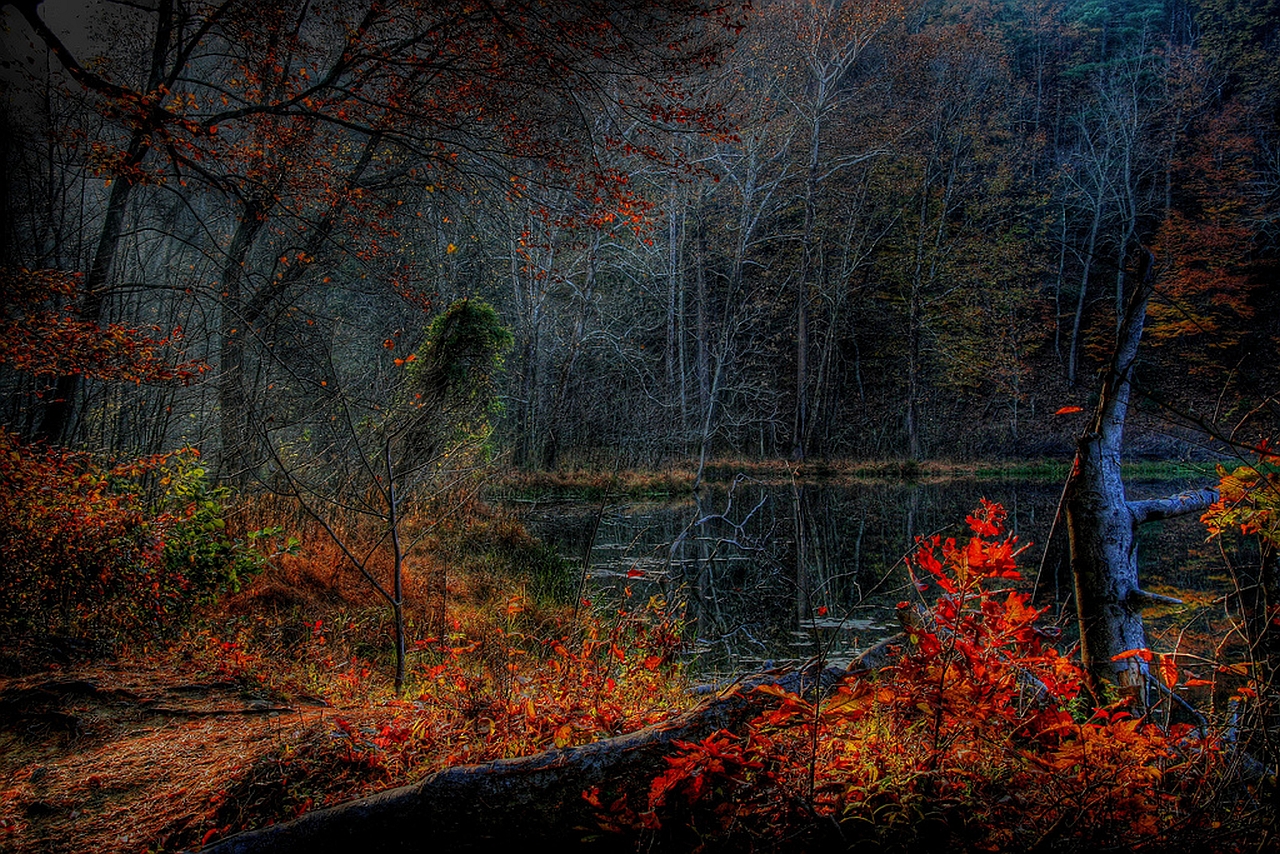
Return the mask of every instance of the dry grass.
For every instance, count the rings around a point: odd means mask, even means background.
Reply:
[[[282,704],[253,696],[232,683],[207,681],[208,674],[175,658],[163,661],[142,657],[39,674],[0,683],[0,697],[25,699],[21,709],[6,715],[0,771],[0,815],[6,844],[16,851],[66,852],[87,850],[121,852],[163,848],[170,839],[191,837],[217,796],[246,768],[321,723],[325,710],[300,705],[274,713]]]
[[[313,524],[283,519],[304,541],[301,555],[280,557],[247,588],[206,610],[199,622],[164,649],[124,649],[115,660],[55,666],[0,681],[0,850],[36,854],[90,850],[100,853],[179,850],[312,809],[412,781],[443,767],[582,743],[644,726],[688,704],[671,655],[678,638],[671,626],[642,608],[568,623],[572,608],[535,596],[533,577],[548,555],[512,517],[476,504],[436,520],[406,566],[406,613],[411,645],[408,689],[400,699],[391,692],[391,625],[388,607],[348,565],[340,549]],[[426,619],[431,581],[447,580],[447,631],[428,639]],[[247,530],[281,522],[282,509],[265,502],[240,509],[232,523]],[[342,529],[350,544],[367,548],[377,529],[352,523]],[[375,573],[389,573],[388,561],[374,559]]]
[[[797,462],[781,459],[725,458],[707,462],[703,472],[704,483],[729,483],[740,476],[769,485],[822,482],[847,484],[890,481],[939,482],[962,478],[1023,477],[1056,479],[1065,472],[1066,463],[988,463],[944,461],[820,459]],[[697,470],[696,460],[680,460],[660,469],[614,471],[585,468],[563,468],[551,471],[508,470],[494,480],[488,489],[491,494],[505,496],[570,496],[597,499],[607,496],[672,496],[690,493],[695,482]]]

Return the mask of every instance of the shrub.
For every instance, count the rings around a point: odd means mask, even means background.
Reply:
[[[295,551],[299,544],[296,537],[289,536],[279,549],[269,554],[260,550],[260,546],[283,534],[284,528],[276,526],[246,532],[240,537],[233,536],[227,527],[226,510],[232,498],[232,490],[225,486],[213,486],[193,450],[175,455],[160,481],[165,488],[163,513],[158,517],[164,528],[163,557],[167,572],[188,582],[191,602],[206,602],[226,593],[234,593],[264,568],[271,556]]]
[[[968,521],[974,535],[965,543],[934,536],[920,541],[910,564],[918,589],[938,591],[932,607],[911,612],[899,662],[877,673],[850,674],[828,691],[801,695],[765,685],[766,709],[739,734],[721,731],[697,743],[687,743],[652,783],[645,804],[612,804],[600,824],[722,850],[821,850],[852,845],[878,850],[1090,850],[1124,840],[1126,845],[1186,841],[1199,833],[1214,834],[1202,800],[1220,767],[1218,745],[1182,725],[1167,729],[1129,715],[1121,705],[1095,710],[1082,700],[1082,668],[1050,646],[1027,594],[1015,590],[1017,543],[1004,535],[1004,508],[986,502]]]
[[[229,492],[209,485],[193,451],[159,455],[111,467],[102,466],[89,455],[43,444],[25,444],[14,434],[0,429],[0,640],[26,636],[68,636],[110,643],[128,638],[147,638],[166,633],[188,617],[194,605],[235,587],[246,574],[259,568],[265,559],[251,545],[266,532],[257,532],[238,540],[227,535],[224,514]],[[144,482],[155,479],[166,491],[158,507],[148,506]]]

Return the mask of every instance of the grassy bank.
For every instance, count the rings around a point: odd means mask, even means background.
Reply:
[[[876,461],[848,460],[820,460],[797,463],[785,460],[729,459],[708,463],[703,472],[704,484],[728,484],[741,477],[763,484],[814,483],[843,484],[899,482],[935,483],[968,479],[983,481],[1000,480],[1063,482],[1070,470],[1070,460],[986,461],[975,462],[890,460]],[[667,499],[689,495],[696,481],[697,466],[684,460],[661,469],[607,471],[589,468],[569,468],[546,471],[507,469],[491,480],[485,494],[495,499],[524,500],[556,498],[597,501],[610,497],[642,499]],[[1135,480],[1216,480],[1213,463],[1133,461],[1124,465],[1125,477]]]

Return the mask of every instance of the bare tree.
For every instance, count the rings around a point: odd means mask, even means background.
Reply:
[[[1202,510],[1218,498],[1217,488],[1204,488],[1160,499],[1128,501],[1121,475],[1121,445],[1148,299],[1152,290],[1154,257],[1146,249],[1142,250],[1112,359],[1103,380],[1099,401],[1088,430],[1078,438],[1075,463],[1066,494],[1066,509],[1084,664],[1098,684],[1111,682],[1141,710],[1147,706],[1148,689],[1157,683],[1148,666],[1149,656],[1141,610],[1150,603],[1178,601],[1143,590],[1138,579],[1137,529],[1144,523]]]

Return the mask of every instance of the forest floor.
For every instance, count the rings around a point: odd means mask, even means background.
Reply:
[[[525,601],[513,597],[496,617],[468,614],[444,642],[412,650],[409,684],[399,697],[392,689],[386,653],[367,658],[370,640],[385,640],[386,627],[366,608],[326,611],[323,617],[268,619],[266,614],[229,614],[225,605],[160,651],[125,651],[109,660],[43,664],[28,657],[23,673],[0,678],[0,852],[19,854],[137,854],[192,850],[233,833],[280,822],[313,810],[412,783],[442,769],[573,746],[630,732],[669,717],[694,704],[671,654],[678,637],[644,613],[581,617],[577,633]],[[236,601],[268,598],[272,585],[261,580]],[[279,641],[280,628],[293,630],[288,643]]]
[[[11,638],[0,648],[0,852],[22,854],[171,852],[191,849],[236,832],[290,819],[304,812],[410,783],[444,768],[578,745],[642,728],[691,706],[675,652],[680,636],[668,619],[643,603],[601,614],[565,604],[566,570],[511,515],[480,505],[464,507],[435,527],[433,542],[403,569],[408,656],[405,690],[394,692],[391,613],[321,531],[299,525],[302,549],[274,557],[243,590],[201,606],[189,625],[163,625],[151,641],[105,640],[106,657],[88,655],[91,644],[45,637]],[[261,502],[235,516],[236,531],[267,528],[286,514]],[[432,580],[447,574],[448,620],[431,630]]]
[[[396,709],[359,704],[337,709],[321,698],[304,695],[289,696],[218,676],[188,661],[138,659],[71,666],[0,681],[0,849],[36,852],[130,852],[164,850],[200,842],[206,833],[222,831],[227,795],[251,781],[257,767],[308,741],[328,738],[337,715],[357,726],[381,726],[396,714]]]

